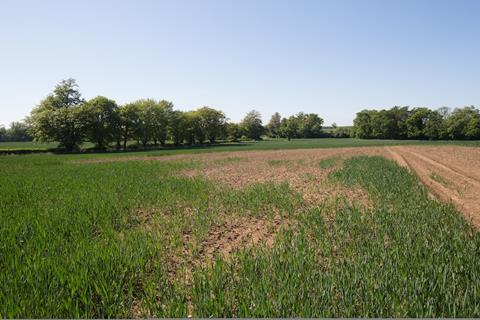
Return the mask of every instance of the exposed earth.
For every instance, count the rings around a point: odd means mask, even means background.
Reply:
[[[356,155],[377,155],[391,159],[415,173],[433,196],[442,201],[452,202],[474,226],[480,227],[480,148],[456,146],[392,146],[390,147],[374,147],[284,150],[264,151],[243,151],[149,157],[118,157],[102,159],[91,159],[80,162],[87,163],[130,161],[199,161],[204,164],[199,168],[187,171],[182,174],[189,177],[202,176],[234,188],[241,188],[254,182],[288,182],[291,187],[300,192],[307,202],[317,203],[334,195],[344,194],[348,199],[352,199],[368,207],[370,203],[361,190],[338,187],[325,187],[323,183],[329,172],[341,165],[341,160]]]

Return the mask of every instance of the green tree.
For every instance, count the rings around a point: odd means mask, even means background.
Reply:
[[[432,112],[429,108],[414,108],[411,112],[410,116],[406,119],[406,126],[407,134],[408,138],[420,139],[424,139],[426,137],[425,130],[428,121]]]
[[[431,140],[444,139],[446,136],[444,119],[442,115],[437,111],[431,111],[429,114],[428,118],[426,120],[423,133],[425,137]]]
[[[468,139],[480,139],[480,116],[478,112],[478,110],[476,110],[476,112],[470,119],[467,125],[465,130],[465,134]]]
[[[138,126],[140,121],[140,109],[138,105],[134,103],[130,103],[120,107],[118,110],[120,125],[118,129],[120,130],[120,135],[123,140],[123,149],[126,149],[128,140],[132,139],[136,139],[137,137]]]
[[[280,131],[281,136],[288,139],[289,142],[292,138],[294,138],[298,137],[298,131],[299,127],[298,120],[295,116],[291,116],[288,118],[283,118],[281,122]]]
[[[173,108],[173,103],[164,100],[158,101],[151,99],[141,99],[127,104],[119,109],[121,128],[124,145],[126,149],[126,144],[129,139],[133,139],[145,147],[151,140],[156,145],[160,144],[164,145],[168,137],[171,127],[170,122],[172,118]]]
[[[332,137],[339,138],[348,138],[352,137],[352,129],[348,127],[341,127],[335,126],[335,127],[331,133]]]
[[[154,114],[157,103],[154,99],[141,99],[133,103],[138,106],[139,112],[139,122],[137,123],[136,132],[137,138],[142,144],[145,148],[149,141],[154,140],[155,123]]]
[[[58,141],[68,152],[78,148],[83,141],[84,135],[84,126],[80,118],[81,106],[84,102],[78,89],[78,86],[74,79],[67,79],[60,82],[55,88],[52,94],[46,97],[37,107],[33,109],[30,116],[27,121],[31,128],[32,134],[37,141]]]
[[[201,108],[196,111],[200,128],[203,132],[203,136],[207,138],[211,143],[215,143],[216,139],[222,136],[226,128],[226,118],[225,114],[221,111],[205,106]]]
[[[450,116],[451,110],[449,107],[445,106],[444,106],[442,107],[441,107],[436,110],[442,117],[444,119],[448,118],[449,114]]]
[[[169,133],[174,144],[175,145],[179,145],[184,142],[186,129],[185,128],[186,125],[185,116],[182,111],[175,110],[170,113],[169,126]]]
[[[149,105],[147,109],[147,113],[150,117],[149,128],[152,140],[156,146],[159,141],[161,145],[165,145],[166,140],[168,136],[169,123],[173,109],[173,103],[165,100],[162,100],[157,103]]]
[[[197,140],[201,145],[205,140],[205,132],[204,132],[200,122],[200,118],[198,115],[197,111],[190,111],[184,113],[185,130],[185,139],[189,145],[193,145]]]
[[[393,131],[389,134],[389,138],[394,139],[403,139],[407,138],[407,127],[406,122],[410,115],[409,107],[403,107],[396,106],[387,111],[387,113],[393,124]]]
[[[262,124],[261,114],[257,111],[255,110],[251,110],[253,111],[248,112],[240,124],[241,127],[244,133],[248,138],[256,140],[260,140],[265,130],[265,129]]]
[[[83,105],[81,118],[84,125],[85,134],[87,139],[95,144],[97,149],[104,150],[108,144],[114,140],[115,136],[115,130],[119,121],[118,107],[115,101],[114,101],[102,96],[97,96]]]
[[[276,138],[280,136],[280,132],[281,120],[282,120],[281,115],[277,112],[275,112],[272,116],[268,124],[267,125],[267,129],[269,136]]]
[[[370,138],[385,139],[401,139],[406,138],[407,134],[406,125],[406,120],[409,115],[408,107],[393,107],[392,109],[388,110],[383,109],[378,111],[372,109],[369,113],[370,117],[371,131]]]
[[[0,126],[0,141],[6,141],[7,135],[7,131],[5,127],[4,126]]]
[[[296,118],[298,123],[298,133],[299,137],[304,138],[317,138],[322,136],[322,131],[323,119],[316,114],[312,113],[308,114],[301,113],[297,114]]]
[[[353,122],[354,122],[354,134],[357,138],[364,139],[372,138],[373,136],[372,110],[362,110],[356,114],[356,117]]]
[[[5,133],[5,137],[10,141],[30,141],[34,138],[30,135],[30,129],[31,129],[27,123],[20,121],[16,121],[18,122],[13,122],[11,123],[9,128],[7,129]]]
[[[231,141],[238,142],[242,135],[242,131],[240,125],[236,123],[227,123],[227,135],[229,140]]]
[[[476,137],[476,126],[478,119],[479,115],[479,111],[472,106],[468,107],[458,108],[453,111],[447,118],[445,123],[447,135],[452,139],[471,139]]]

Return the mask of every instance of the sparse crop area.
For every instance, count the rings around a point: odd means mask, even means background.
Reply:
[[[123,154],[0,156],[0,284],[0,317],[66,318],[139,317],[357,317],[480,317],[480,235],[477,230],[478,204],[474,194],[478,188],[477,147],[374,146],[365,148],[343,148],[233,151],[190,154],[176,150],[160,156],[160,151]]]

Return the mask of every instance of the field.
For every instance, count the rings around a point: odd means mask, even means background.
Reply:
[[[167,147],[165,148],[157,147],[158,150],[153,150],[143,151],[148,153],[156,152],[162,154],[166,152],[171,153],[186,152],[213,151],[261,150],[297,149],[310,148],[325,148],[348,147],[382,146],[403,145],[453,145],[480,146],[480,141],[438,141],[416,140],[360,139],[347,138],[343,139],[337,138],[323,138],[319,139],[295,139],[291,141],[284,139],[273,139],[256,142],[230,143],[224,143],[213,145],[208,145],[193,147]],[[0,151],[13,150],[43,150],[56,149],[59,145],[56,143],[15,142],[0,142]],[[82,145],[85,150],[93,147],[92,143],[87,142]],[[129,145],[135,144],[135,141],[130,141]],[[149,146],[154,149],[156,147]]]
[[[27,142],[0,142],[0,151],[5,150],[45,150],[52,149],[57,147],[57,143],[47,143]]]
[[[477,142],[464,142],[462,147],[450,143],[406,142],[342,139],[321,139],[310,141],[268,141],[252,144],[192,149],[178,149],[117,154],[29,155],[0,157],[0,284],[0,317],[86,317],[259,317],[480,317],[480,236],[479,232],[480,150]]]

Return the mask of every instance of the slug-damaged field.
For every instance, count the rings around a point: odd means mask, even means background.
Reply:
[[[385,147],[223,152],[167,156],[89,157],[45,155],[0,158],[1,226],[0,266],[1,272],[0,315],[4,317],[185,317],[190,315],[201,317],[280,317],[431,316],[468,317],[480,316],[480,237],[479,233],[480,151],[474,147],[436,146],[393,146]]]

